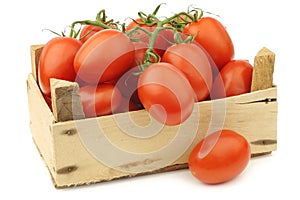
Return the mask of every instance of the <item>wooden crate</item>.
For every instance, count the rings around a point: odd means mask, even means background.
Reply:
[[[252,156],[256,156],[270,153],[276,149],[277,139],[277,87],[272,85],[272,71],[258,66],[274,64],[274,55],[264,48],[255,59],[255,68],[252,80],[258,80],[252,85],[253,92],[228,98],[196,103],[192,116],[182,126],[164,126],[151,120],[147,112],[143,110],[117,114],[95,118],[81,119],[82,108],[64,104],[66,99],[57,99],[52,101],[54,112],[50,110],[38,86],[36,68],[43,45],[33,45],[31,49],[32,59],[32,72],[28,76],[27,83],[30,118],[30,127],[33,139],[50,172],[54,185],[58,188],[82,185],[121,178],[187,168],[187,159],[193,147],[208,134],[220,129],[232,129],[244,135],[251,145]],[[76,99],[76,84],[52,79],[52,93],[64,88],[71,92],[69,98]],[[67,118],[59,119],[62,109],[69,109],[75,119],[71,120]],[[262,76],[267,81],[260,81]]]

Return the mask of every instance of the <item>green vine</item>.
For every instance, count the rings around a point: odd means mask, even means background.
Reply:
[[[189,7],[187,12],[181,12],[177,13],[170,17],[162,19],[156,16],[160,8],[164,4],[159,4],[152,13],[147,15],[143,12],[138,12],[138,14],[140,21],[132,19],[132,21],[138,25],[125,33],[130,37],[133,42],[138,42],[146,38],[141,38],[137,39],[133,37],[134,33],[137,31],[144,31],[149,38],[148,48],[145,53],[144,60],[139,63],[138,65],[141,72],[137,73],[138,75],[147,68],[150,64],[160,62],[162,58],[154,52],[154,44],[157,37],[162,30],[172,30],[174,33],[174,43],[167,41],[173,44],[188,43],[192,42],[196,36],[187,36],[183,40],[181,32],[186,25],[193,22],[198,21],[203,15],[203,10],[196,8],[189,9],[191,8]],[[155,30],[150,31],[140,26],[144,26],[149,27],[155,27]]]

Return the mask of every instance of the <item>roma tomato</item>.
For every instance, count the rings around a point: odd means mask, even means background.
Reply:
[[[164,124],[169,125],[177,125],[185,121],[191,114],[193,110],[194,102],[194,94],[193,90],[185,76],[182,72],[172,65],[168,63],[161,62],[159,63],[155,63],[149,66],[140,76],[138,82],[138,95],[140,100],[142,104],[149,113],[154,118],[158,121]]]
[[[227,31],[223,25],[219,21],[214,18],[210,17],[202,17],[197,21],[190,23],[181,31],[185,34],[196,35],[195,40],[197,42],[203,46],[207,52],[208,52],[219,69],[219,70],[234,57],[234,46],[232,41]]]
[[[122,97],[118,89],[112,84],[102,84],[98,86],[88,85],[87,85],[80,88],[78,94],[80,95],[81,101],[85,115],[85,117],[93,117],[107,115],[112,114],[120,106],[122,101]]]
[[[251,153],[250,146],[248,142],[244,137],[237,133],[231,130],[222,130],[211,134],[198,143],[192,151],[189,157],[188,163],[190,171],[196,178],[205,183],[210,184],[216,184],[225,182],[230,180],[239,175],[246,167],[250,159]]]
[[[253,67],[248,61],[244,60],[232,60],[223,67],[219,74],[216,78],[214,82],[211,94],[211,98],[221,98],[226,97],[233,96],[250,92],[252,80]]]
[[[131,67],[135,54],[133,45],[129,38],[122,32],[117,30],[111,29],[107,29],[96,33],[88,40],[84,43],[77,53],[74,59],[74,68],[76,73],[79,78],[88,83],[92,84],[96,84],[105,82],[113,80],[118,78]]]
[[[90,25],[85,25],[82,29],[80,33],[80,41],[84,43],[87,40],[93,35],[98,32],[102,30],[103,30],[103,28],[98,26]]]
[[[50,78],[55,78],[70,81],[75,81],[76,75],[73,64],[74,58],[76,54],[82,45],[82,43],[74,38],[66,37],[56,37],[47,42],[44,47],[40,56],[38,68],[38,81],[40,88],[44,95],[50,96]]]
[[[208,57],[206,53],[202,48],[195,44],[191,43],[181,43],[172,46],[167,49],[162,59],[163,62],[166,62],[171,64],[184,73],[194,90],[196,97],[195,96],[196,101],[206,100],[210,92],[212,84],[212,69]]]

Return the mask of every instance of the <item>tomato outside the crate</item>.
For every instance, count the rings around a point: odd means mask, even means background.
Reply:
[[[234,131],[230,130],[222,130],[211,134],[199,142],[194,148],[190,154],[188,161],[189,169],[194,177],[203,182],[209,184],[217,184],[225,182],[230,180],[242,173],[247,166],[251,156],[251,151],[250,146],[247,140],[241,135]]]

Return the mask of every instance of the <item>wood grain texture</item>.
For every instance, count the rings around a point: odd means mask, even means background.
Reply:
[[[27,81],[28,105],[30,117],[30,128],[33,140],[37,147],[41,156],[42,156],[49,170],[52,175],[54,173],[53,168],[56,164],[54,154],[55,154],[53,146],[54,141],[53,140],[52,131],[52,127],[55,122],[55,118],[54,118],[53,114],[45,101],[41,93],[34,77],[31,73],[30,75],[29,73]]]
[[[80,99],[80,96],[78,95],[79,85],[75,82],[71,82],[52,78],[50,80],[51,95],[53,112],[56,122],[61,122],[70,120],[81,119],[85,118],[85,117]]]
[[[271,51],[268,49],[264,47],[258,53],[255,57],[254,62],[254,67],[252,80],[251,91],[254,91],[261,90],[269,88],[273,86],[273,76],[275,60],[275,54]]]
[[[44,45],[40,44],[41,45],[31,45],[30,49],[31,57],[31,61],[32,65],[31,65],[33,78],[37,81],[38,79],[37,80],[38,68],[39,58],[42,51]]]

